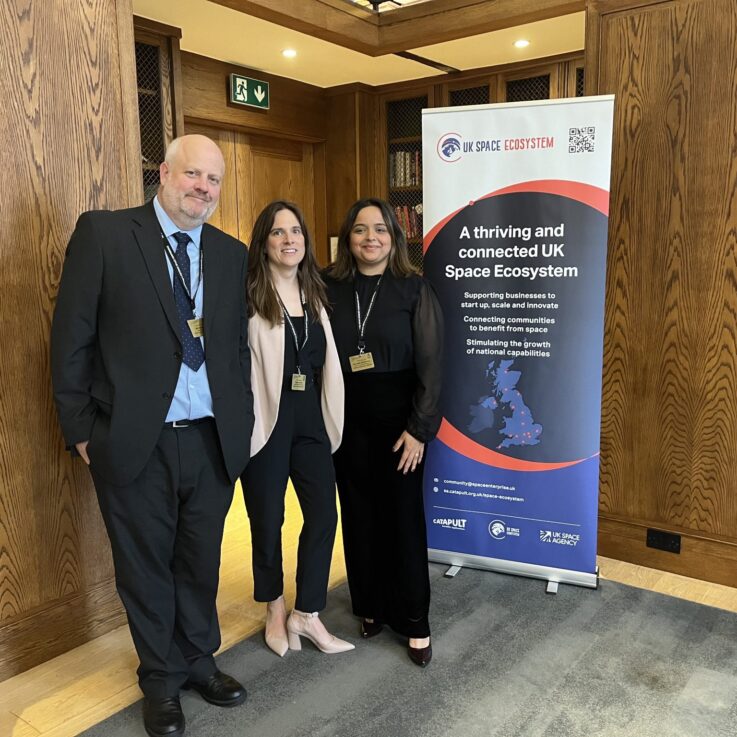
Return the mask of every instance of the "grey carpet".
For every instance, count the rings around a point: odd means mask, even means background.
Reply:
[[[345,585],[332,592],[323,619],[332,631],[357,643],[356,651],[327,657],[305,642],[301,652],[290,652],[281,660],[265,648],[261,632],[218,657],[219,666],[248,685],[248,702],[232,710],[210,706],[189,691],[182,695],[188,737],[508,737],[724,737],[737,735],[737,614],[606,581],[596,591],[563,585],[556,596],[545,595],[543,582],[464,568],[454,580],[443,577],[445,566],[431,565],[434,660],[425,671],[409,662],[400,639],[387,630],[369,642],[359,640]],[[85,737],[144,737],[140,701],[84,733]]]

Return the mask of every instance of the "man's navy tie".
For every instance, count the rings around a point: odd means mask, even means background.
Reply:
[[[175,302],[179,319],[183,350],[183,362],[194,371],[198,370],[204,361],[204,353],[200,339],[193,336],[187,321],[194,317],[189,298],[178,276],[175,273],[173,282]],[[175,257],[177,263],[186,282],[187,288],[191,290],[190,283],[190,261],[187,251],[187,245],[191,239],[188,234],[181,232],[175,232],[173,236],[177,242]]]

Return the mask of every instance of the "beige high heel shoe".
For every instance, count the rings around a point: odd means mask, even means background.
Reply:
[[[286,611],[282,595],[279,598],[267,604],[266,622],[264,633],[265,641],[268,647],[282,658],[289,649],[287,632],[286,627]]]
[[[322,653],[333,654],[353,650],[355,646],[330,634],[319,619],[318,612],[309,613],[301,612],[294,609],[288,619],[286,625],[289,648],[293,650],[301,650],[300,636],[309,639]]]

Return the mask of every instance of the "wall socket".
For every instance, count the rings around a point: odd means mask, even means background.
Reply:
[[[677,554],[680,554],[681,548],[681,535],[660,530],[648,528],[646,535],[646,545],[649,547]]]

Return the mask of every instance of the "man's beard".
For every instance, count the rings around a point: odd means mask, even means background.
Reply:
[[[196,211],[194,206],[190,209],[186,209],[185,199],[180,206],[180,212],[193,222],[195,227],[201,226],[210,218],[217,206],[217,201],[212,201],[205,203],[206,207],[204,211],[200,213],[198,209]]]

